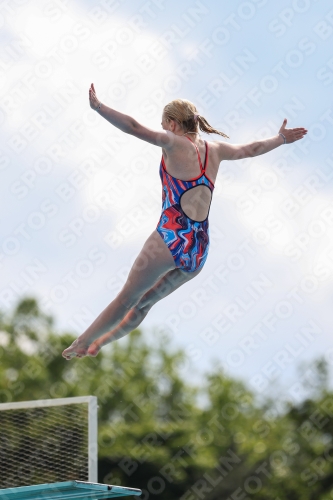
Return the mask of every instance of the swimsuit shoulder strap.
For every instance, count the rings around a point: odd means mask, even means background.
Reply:
[[[208,159],[209,149],[207,141],[203,141],[205,142],[205,160],[203,170],[204,174],[205,173],[208,163]]]
[[[202,164],[199,151],[196,145],[189,137],[185,136],[194,146],[196,150],[198,158],[200,169],[202,173],[204,170],[202,166]],[[207,151],[207,145],[206,147],[206,153]],[[205,161],[205,166],[206,164],[206,159]],[[206,141],[205,142],[206,144]],[[207,154],[206,155],[207,157]]]

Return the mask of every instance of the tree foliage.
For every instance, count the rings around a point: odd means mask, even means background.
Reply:
[[[193,387],[183,380],[180,368],[185,360],[185,354],[181,350],[173,351],[165,338],[153,346],[148,345],[141,331],[135,330],[125,339],[101,351],[98,357],[67,361],[60,354],[75,338],[69,333],[55,333],[53,319],[42,312],[36,300],[27,298],[20,301],[12,313],[0,314],[0,402],[5,402],[88,395],[97,395],[99,406],[99,482],[142,488],[144,498],[166,500],[172,499],[195,500],[245,499],[250,498],[270,500],[282,499],[319,500],[333,499],[333,393],[327,388],[328,368],[322,359],[311,366],[312,380],[306,379],[308,398],[299,404],[285,403],[284,411],[276,412],[274,399],[259,403],[254,395],[243,382],[228,377],[219,366],[205,376],[200,387]],[[205,405],[199,403],[201,396],[205,397]]]

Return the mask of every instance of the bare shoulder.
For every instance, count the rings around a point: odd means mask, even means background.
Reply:
[[[244,145],[238,144],[231,144],[221,140],[219,141],[213,141],[209,142],[210,149],[215,153],[217,157],[219,162],[226,160],[235,160],[239,159],[244,158]]]
[[[209,140],[207,142],[209,149],[209,154],[210,162],[214,157],[214,160],[218,163],[220,162],[219,157],[219,141],[213,141]]]
[[[145,126],[134,120],[132,127],[129,133],[134,136],[144,141],[160,147],[166,150],[169,150],[173,148],[175,144],[176,136],[172,132],[164,130],[155,130]]]

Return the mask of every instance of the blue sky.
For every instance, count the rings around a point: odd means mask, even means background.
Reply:
[[[324,3],[308,0],[273,3],[263,0],[242,2],[164,1],[131,2],[110,0],[102,2],[55,2],[27,1],[20,5],[4,6],[1,13],[0,100],[1,145],[0,162],[2,207],[0,261],[2,275],[0,309],[9,310],[22,295],[37,296],[47,311],[57,316],[57,329],[81,333],[118,292],[134,259],[158,221],[161,205],[161,190],[158,172],[161,150],[119,132],[89,108],[88,89],[92,81],[102,102],[132,116],[149,127],[160,128],[161,110],[166,103],[179,96],[193,101],[211,124],[229,134],[231,143],[243,143],[277,134],[285,116],[290,127],[305,127],[310,131],[305,139],[253,159],[221,163],[210,214],[211,244],[209,257],[201,275],[153,307],[141,327],[152,343],[157,336],[168,335],[173,346],[185,348],[188,358],[182,374],[193,381],[218,362],[231,374],[244,379],[261,395],[275,390],[294,400],[300,397],[298,365],[321,355],[332,363],[333,219],[332,189],[333,173],[333,95],[333,11]]]

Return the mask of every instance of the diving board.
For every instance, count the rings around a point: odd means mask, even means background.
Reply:
[[[61,482],[12,488],[0,489],[0,500],[88,500],[97,500],[110,499],[132,495],[139,496],[143,492],[139,489],[123,487],[119,486],[80,481],[68,481]]]

